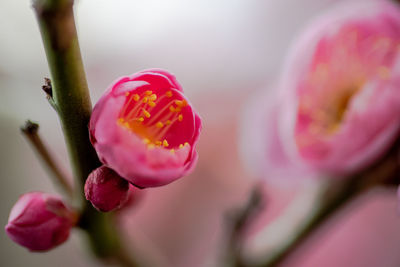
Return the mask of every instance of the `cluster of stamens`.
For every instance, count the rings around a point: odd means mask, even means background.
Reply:
[[[174,148],[169,148],[169,145],[168,140],[164,138],[169,129],[176,123],[182,122],[184,118],[182,112],[181,114],[182,109],[188,105],[187,101],[183,99],[183,100],[172,99],[173,95],[172,91],[168,91],[159,97],[149,89],[140,94],[129,92],[125,93],[127,99],[120,113],[118,121],[119,124],[131,130],[143,138],[143,142],[147,145],[148,148],[161,147],[168,148],[170,149],[171,153],[174,153]],[[155,110],[155,107],[162,102],[165,102],[160,109]],[[177,146],[181,148],[189,144],[186,142]],[[166,98],[171,100],[166,102]]]
[[[312,121],[308,127],[309,132],[313,134],[318,134],[331,135],[337,132],[348,109],[351,100],[363,87],[370,77],[379,79],[383,81],[389,80],[392,76],[390,63],[383,61],[383,55],[387,55],[394,49],[400,50],[400,46],[397,40],[386,37],[376,36],[367,40],[370,44],[370,52],[367,56],[371,64],[367,66],[362,64],[362,55],[354,54],[352,49],[358,45],[361,41],[357,31],[352,31],[345,35],[346,39],[343,42],[339,43],[340,47],[334,46],[335,50],[331,51],[335,55],[339,49],[342,53],[342,56],[330,58],[327,62],[320,62],[310,74],[308,78],[309,86],[314,90],[315,94],[312,101],[309,95],[303,95],[299,108],[299,112],[305,116],[309,116]],[[325,99],[329,99],[319,107],[312,107],[313,101],[317,103]],[[344,66],[346,63],[346,73],[338,73],[337,66]],[[321,93],[320,88],[324,88],[325,92]],[[331,93],[326,89],[333,88]]]

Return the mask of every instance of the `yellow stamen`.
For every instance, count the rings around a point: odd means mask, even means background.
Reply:
[[[162,116],[164,112],[171,108],[169,104],[168,104],[164,106],[154,114],[153,113],[152,119],[148,121],[148,125],[151,125],[156,123],[156,121],[158,121],[162,120],[163,117],[165,119],[163,120],[170,119],[168,116]]]
[[[175,153],[175,150],[174,149],[170,149],[170,153],[173,154]]]
[[[155,101],[157,99],[157,95],[155,94],[151,94],[153,95],[150,95],[149,99],[152,101]]]
[[[134,94],[131,92],[127,92],[127,100],[117,122],[142,136],[143,142],[149,150],[150,149],[160,146],[166,148],[171,146],[165,138],[167,133],[174,124],[174,123],[183,121],[183,114],[181,114],[181,110],[188,104],[185,99],[178,100],[174,98],[174,94],[172,90],[168,91],[163,95],[158,95],[149,90],[148,91],[144,91],[140,94]],[[165,101],[159,109],[155,110],[155,106],[159,106],[160,101]],[[176,146],[174,149],[169,149],[171,153],[175,153]],[[178,146],[181,148],[187,145],[182,143]],[[165,100],[168,97],[173,99]],[[138,102],[133,104],[133,101]]]
[[[184,107],[188,104],[186,100],[175,100],[175,104],[179,107]]]
[[[150,118],[151,115],[150,114],[147,110],[143,109],[143,114],[144,114],[146,118]]]
[[[163,145],[164,147],[168,147],[169,145],[169,144],[165,138],[163,141]]]
[[[189,145],[189,143],[187,142],[185,142],[184,145],[185,146]]]

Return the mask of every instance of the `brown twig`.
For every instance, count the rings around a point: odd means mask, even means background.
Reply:
[[[372,188],[384,185],[398,185],[399,181],[399,164],[398,160],[400,144],[400,139],[398,139],[384,156],[373,164],[365,169],[355,174],[348,177],[336,178],[329,179],[320,189],[314,205],[309,214],[305,216],[306,219],[299,225],[293,225],[293,227],[298,227],[296,232],[291,236],[283,241],[272,251],[266,251],[263,254],[264,258],[255,262],[252,266],[266,267],[279,266],[294,252],[299,248],[319,229],[352,200]],[[285,214],[290,218],[289,214]],[[284,217],[278,219],[286,219]]]
[[[38,132],[39,126],[38,124],[28,120],[25,125],[21,127],[21,131],[30,143],[40,157],[49,173],[51,178],[52,177],[56,184],[60,186],[69,197],[73,198],[73,189],[68,180],[57,163],[54,158],[50,153],[48,149],[43,142]]]
[[[227,217],[227,221],[226,226],[228,239],[227,242],[227,250],[226,254],[225,259],[227,266],[243,267],[246,266],[241,253],[244,234],[252,220],[256,217],[263,208],[264,207],[262,190],[262,186],[256,185],[253,189],[247,202],[243,207],[237,210],[230,212]]]

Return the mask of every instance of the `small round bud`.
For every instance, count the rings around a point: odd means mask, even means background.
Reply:
[[[128,199],[129,195],[129,183],[115,172],[111,169],[103,165],[90,173],[86,181],[85,186],[85,195],[86,199],[90,201],[95,208],[100,211],[106,212],[111,211],[117,209],[121,207],[125,204]]]
[[[32,251],[45,251],[57,246],[66,241],[69,236],[70,230],[76,221],[76,214],[68,208],[59,197],[39,192],[33,192],[22,195],[13,207],[10,213],[8,223],[5,228],[6,232],[10,239]]]

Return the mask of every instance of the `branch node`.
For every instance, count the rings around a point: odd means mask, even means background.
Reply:
[[[53,89],[52,84],[50,79],[45,77],[44,79],[45,83],[42,87],[42,90],[46,93],[46,97],[49,103],[53,108],[56,112],[58,112],[58,108],[54,100],[53,95]]]
[[[20,130],[24,133],[28,135],[36,134],[37,133],[39,128],[39,124],[36,123],[31,121],[32,120],[27,120],[23,126],[21,126]]]
[[[44,79],[45,83],[42,87],[42,89],[46,94],[47,99],[51,99],[53,96],[51,80],[50,79],[45,77]]]

